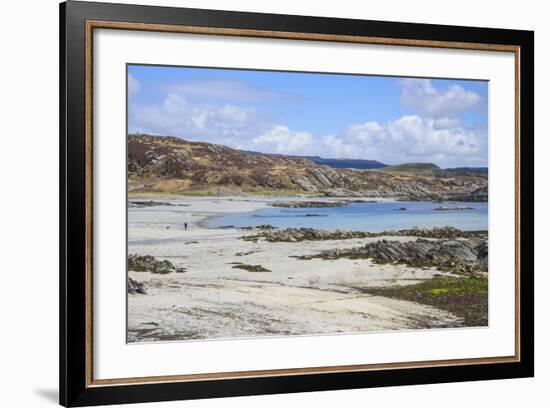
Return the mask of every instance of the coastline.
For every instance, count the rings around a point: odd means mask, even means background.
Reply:
[[[286,199],[299,200],[342,201],[346,198],[282,197],[211,197],[148,195],[128,199],[162,201],[173,205],[128,208],[128,252],[168,260],[186,272],[162,275],[145,272],[130,271],[128,276],[147,287],[147,295],[128,295],[128,341],[133,342],[227,338],[252,336],[322,334],[446,327],[461,327],[461,318],[447,311],[424,304],[369,293],[368,289],[413,285],[428,281],[439,275],[453,277],[453,273],[430,268],[391,264],[379,265],[368,259],[300,260],[299,256],[312,255],[325,250],[345,250],[390,237],[294,242],[251,242],[240,239],[252,232],[247,228],[206,228],[207,222],[215,217],[267,208],[269,203]],[[392,241],[407,242],[417,238],[406,236],[393,236]],[[257,265],[267,271],[253,271]],[[182,226],[183,222],[189,223],[186,231]]]
[[[269,203],[280,201],[315,201],[324,202],[329,201],[334,202],[345,201],[354,203],[359,200],[395,203],[400,201],[390,198],[382,198],[369,196],[361,197],[332,197],[310,196],[298,195],[300,196],[291,196],[287,195],[275,196],[268,195],[264,196],[246,195],[224,196],[206,195],[202,196],[178,194],[141,194],[128,194],[128,201],[154,201],[175,203],[176,207],[182,201],[190,206],[186,207],[189,211],[181,211],[197,214],[201,214],[195,217],[195,222],[203,228],[207,228],[207,222],[215,218],[223,217],[229,214],[248,213],[252,213],[262,209],[270,207]],[[222,211],[218,209],[208,206],[204,208],[196,208],[202,203],[214,203],[223,201],[225,205]],[[233,206],[227,203],[234,203],[239,205]]]

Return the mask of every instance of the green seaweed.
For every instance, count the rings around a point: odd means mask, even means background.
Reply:
[[[462,326],[469,327],[488,326],[488,277],[471,276],[465,277],[457,277],[437,276],[432,279],[414,285],[374,288],[364,288],[363,291],[371,294],[411,301],[436,307],[450,312],[463,319]]]
[[[238,264],[233,266],[233,268],[236,268],[245,270],[249,272],[272,272],[260,265],[259,265]]]

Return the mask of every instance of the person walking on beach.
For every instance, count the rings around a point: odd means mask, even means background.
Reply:
[[[187,222],[184,222],[184,230],[187,231],[187,228],[188,226]]]

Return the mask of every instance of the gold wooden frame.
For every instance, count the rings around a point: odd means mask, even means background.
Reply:
[[[103,386],[190,381],[213,380],[275,376],[380,370],[428,367],[455,366],[478,364],[513,363],[521,361],[520,350],[520,161],[520,47],[511,45],[402,39],[362,36],[339,35],[223,28],[124,22],[115,21],[87,20],[85,29],[86,55],[85,89],[86,101],[85,123],[86,181],[85,191],[86,203],[86,243],[85,279],[86,289],[86,313],[85,382],[86,388]],[[140,31],[265,38],[387,45],[506,52],[514,52],[515,62],[515,295],[515,352],[513,356],[490,357],[423,361],[296,368],[213,373],[107,379],[93,379],[93,372],[93,33],[93,29],[114,29]]]

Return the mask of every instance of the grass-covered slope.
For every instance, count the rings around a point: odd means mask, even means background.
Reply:
[[[377,196],[409,200],[444,199],[458,198],[467,201],[472,193],[476,192],[479,201],[483,201],[483,193],[487,191],[487,176],[482,174],[458,175],[442,172],[437,166],[423,163],[388,167],[372,170],[364,170],[345,168],[336,168],[301,157],[247,152],[209,143],[189,141],[173,137],[142,135],[128,135],[128,186],[130,194],[151,193],[224,195],[245,194],[293,195],[304,194],[327,196]]]

